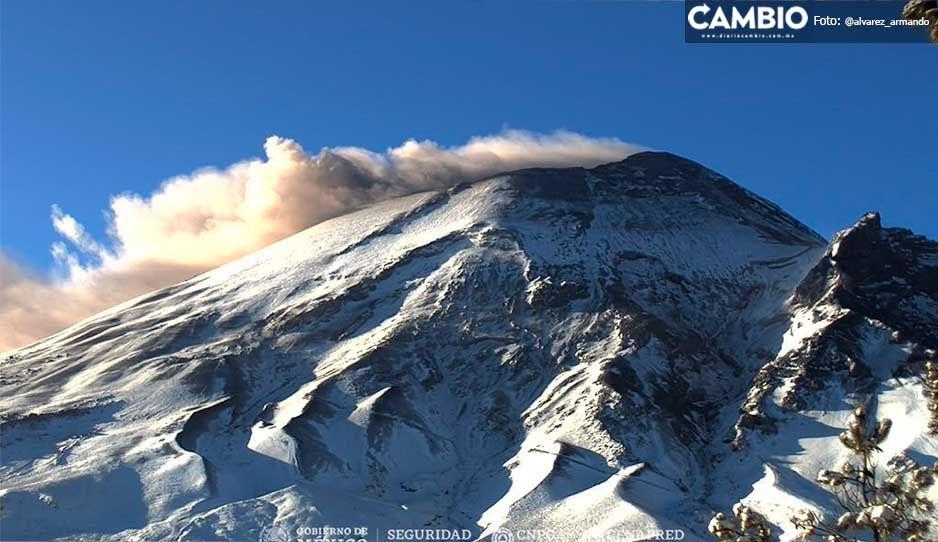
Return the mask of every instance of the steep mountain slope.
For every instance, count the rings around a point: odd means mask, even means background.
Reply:
[[[938,438],[928,432],[928,391],[923,383],[924,362],[938,359],[938,244],[901,228],[882,228],[879,215],[871,213],[835,237],[822,259],[799,286],[791,302],[791,326],[775,359],[760,370],[736,420],[733,446],[740,452],[719,469],[716,478],[730,482],[722,491],[736,495],[747,484],[756,483],[746,499],[791,534],[795,532],[788,519],[799,509],[836,510],[836,505],[826,493],[817,490],[811,483],[821,468],[836,468],[847,459],[847,450],[836,441],[855,407],[864,406],[879,418],[889,417],[895,424],[890,437],[882,445],[885,460],[902,453],[925,465],[938,461]]]
[[[711,511],[742,499],[770,503],[772,492],[785,492],[795,504],[815,498],[810,481],[794,486],[765,478],[786,458],[811,469],[827,453],[787,449],[818,431],[801,412],[835,416],[866,389],[878,389],[881,404],[920,411],[922,391],[912,378],[887,380],[894,364],[911,374],[936,338],[935,244],[902,231],[881,229],[872,217],[839,237],[825,255],[824,240],[773,205],[695,163],[664,153],[642,153],[595,169],[536,169],[513,172],[451,190],[404,197],[326,222],[222,268],[99,314],[39,343],[7,354],[2,362],[2,524],[3,539],[257,540],[271,528],[365,527],[380,540],[393,528],[469,529],[473,537],[532,528],[566,541],[613,533],[616,540],[645,540],[649,529],[685,529],[688,541],[700,534]],[[933,456],[935,441],[915,425],[915,442],[893,444]],[[849,325],[859,342],[836,330]]]

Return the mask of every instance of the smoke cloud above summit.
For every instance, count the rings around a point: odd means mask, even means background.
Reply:
[[[221,169],[207,168],[169,179],[149,195],[124,194],[112,197],[109,207],[110,224],[106,241],[92,238],[81,223],[57,205],[52,205],[51,222],[61,239],[50,248],[57,266],[50,278],[30,273],[5,257],[0,255],[0,327],[8,331],[0,338],[0,351],[28,344],[103,309],[133,297],[174,283],[228,262],[327,219],[385,199],[431,189],[440,189],[509,170],[530,167],[593,166],[622,159],[642,149],[617,139],[593,138],[565,131],[544,135],[521,131],[507,131],[496,135],[472,138],[463,146],[445,147],[431,141],[410,141],[381,153],[355,147],[324,148],[317,154],[307,153],[298,142],[272,135],[264,144],[265,157],[242,161]]]

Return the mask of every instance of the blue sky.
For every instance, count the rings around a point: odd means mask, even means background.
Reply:
[[[774,201],[827,237],[869,210],[882,210],[886,225],[902,225],[935,238],[938,123],[933,116],[938,90],[938,50],[929,45],[684,45],[681,3],[323,2],[56,2],[9,0],[2,2],[2,152],[0,196],[0,237],[4,253],[41,270],[50,266],[49,245],[57,239],[48,217],[54,202],[83,222],[94,236],[104,237],[108,197],[127,191],[148,194],[167,178],[206,166],[223,166],[262,153],[263,140],[272,133],[292,138],[314,151],[324,146],[355,145],[380,151],[414,137],[456,146],[474,135],[495,133],[506,127],[543,132],[566,129],[593,136],[609,136],[681,154],[701,162]]]

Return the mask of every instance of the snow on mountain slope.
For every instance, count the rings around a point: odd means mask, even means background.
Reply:
[[[817,424],[836,425],[848,393],[860,385],[839,373],[822,395],[806,382],[829,365],[816,346],[842,311],[872,319],[878,303],[906,316],[901,328],[910,338],[891,342],[887,328],[865,323],[862,349],[888,365],[934,337],[933,321],[913,315],[935,309],[928,269],[935,269],[933,244],[896,234],[897,243],[921,242],[922,275],[881,300],[876,282],[903,284],[892,275],[871,279],[867,271],[852,287],[821,238],[773,205],[695,163],[664,153],[643,153],[595,169],[524,169],[453,189],[396,199],[326,222],[224,267],[104,312],[40,342],[6,355],[1,362],[2,539],[257,540],[267,528],[368,527],[370,534],[397,527],[467,529],[480,538],[502,530],[540,529],[571,540],[614,532],[618,540],[643,539],[648,529],[685,529],[688,541],[700,535],[713,508],[785,491],[799,504],[814,494],[811,482],[787,484],[762,478],[776,463],[797,452],[783,434],[809,440],[827,435]],[[909,383],[888,388],[882,367],[871,362],[865,379],[882,387],[882,408],[914,410],[921,391]],[[914,449],[930,455],[935,442],[915,426]],[[854,253],[848,232],[839,238],[841,252]],[[729,450],[735,423],[737,453]]]
[[[795,511],[812,507],[820,512],[837,510],[830,496],[811,484],[820,469],[840,466],[847,458],[846,449],[836,441],[855,408],[862,405],[879,418],[889,418],[895,423],[888,439],[882,445],[885,460],[903,453],[925,465],[938,461],[938,438],[928,432],[929,411],[923,377],[925,361],[936,359],[938,344],[938,244],[905,230],[882,228],[879,215],[872,213],[836,236],[822,259],[799,286],[792,301],[792,325],[775,360],[759,371],[735,425],[734,447],[741,450],[716,472],[732,471],[735,476],[716,476],[730,482],[723,490],[731,494],[757,479],[746,499],[794,538],[794,529],[789,520]]]

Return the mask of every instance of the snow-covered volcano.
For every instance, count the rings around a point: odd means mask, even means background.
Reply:
[[[871,215],[831,245],[782,210],[702,166],[669,154],[645,152],[595,169],[535,169],[513,172],[441,192],[402,197],[326,222],[224,267],[101,313],[39,343],[7,354],[0,363],[2,434],[2,539],[275,540],[326,527],[368,528],[368,540],[389,540],[393,528],[467,529],[473,537],[537,531],[553,542],[596,539],[643,540],[653,529],[680,529],[688,541],[702,537],[711,514],[744,499],[792,536],[788,518],[794,509],[828,506],[811,473],[837,458],[836,434],[854,404],[873,402],[903,425],[887,443],[891,450],[938,456],[938,440],[927,435],[927,410],[918,372],[928,349],[938,347],[938,245],[903,230],[884,230]]]

